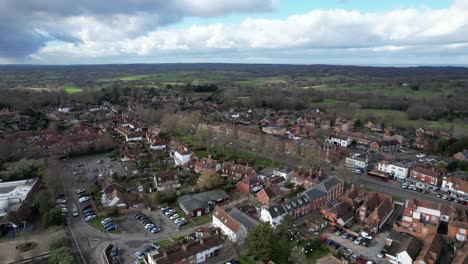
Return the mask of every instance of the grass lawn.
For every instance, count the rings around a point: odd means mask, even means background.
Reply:
[[[65,85],[63,88],[65,92],[66,93],[68,94],[72,94],[82,92],[82,90],[79,86],[73,85]]]
[[[155,242],[159,243],[162,249],[166,249],[170,247],[173,243],[170,239],[166,239],[164,240],[157,241]]]
[[[107,218],[108,217],[101,216],[97,216],[97,217],[88,222],[87,223],[92,227],[96,229],[102,231],[103,229],[103,225],[102,227],[101,221]],[[109,233],[114,234],[121,234],[123,233],[121,229],[120,228],[114,231],[109,232]]]
[[[191,220],[179,206],[178,206],[174,208],[174,209],[179,216],[180,217],[184,217],[188,222],[187,224],[179,228],[182,229],[189,228],[195,226],[195,225],[194,221]]]
[[[212,215],[208,214],[209,215],[205,215],[198,217],[192,219],[195,221],[196,225],[200,225],[205,223],[213,221],[212,220]]]
[[[329,254],[329,251],[326,249],[318,249],[307,255],[307,263],[310,264],[314,264],[318,261],[317,260]]]
[[[338,103],[348,103],[350,102],[340,100],[330,99],[325,99],[321,102],[314,102],[310,103],[310,107],[316,108],[323,109],[335,108]]]

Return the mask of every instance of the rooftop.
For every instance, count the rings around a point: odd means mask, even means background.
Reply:
[[[17,181],[3,182],[0,183],[0,216],[6,215],[11,208],[15,208],[25,200],[28,194],[39,179],[35,178],[34,179],[30,179]]]

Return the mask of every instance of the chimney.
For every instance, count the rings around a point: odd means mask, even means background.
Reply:
[[[211,159],[211,154],[209,154],[208,157],[208,159],[212,160]]]

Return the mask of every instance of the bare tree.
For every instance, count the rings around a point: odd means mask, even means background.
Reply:
[[[50,158],[46,160],[46,168],[44,172],[43,179],[46,184],[47,185],[49,190],[54,196],[59,193],[63,192],[64,189],[62,177],[64,172],[62,163],[58,160],[53,158]]]
[[[224,179],[214,170],[208,170],[206,171],[201,173],[201,174],[197,182],[197,187],[202,191],[210,190],[220,186],[224,183]]]

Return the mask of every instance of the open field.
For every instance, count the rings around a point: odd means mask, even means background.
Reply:
[[[243,86],[258,87],[264,86],[269,84],[286,83],[287,83],[287,77],[281,76],[278,76],[274,77],[259,77],[251,78],[240,80],[234,82],[235,84]]]
[[[68,94],[72,94],[82,92],[82,90],[79,86],[73,85],[65,85],[63,88],[66,93]]]
[[[316,90],[326,92],[340,91],[344,91],[352,93],[363,94],[375,94],[389,96],[402,96],[410,98],[420,99],[431,98],[446,97],[455,93],[452,89],[447,89],[442,87],[438,89],[429,89],[413,90],[408,87],[388,87],[381,83],[362,83],[364,84],[340,85],[324,85],[309,87]]]
[[[161,82],[165,84],[177,85],[182,84],[196,80],[201,80],[199,81],[208,80],[221,80],[225,78],[225,74],[213,72],[206,73],[188,72],[183,71],[179,72],[168,73],[154,74],[148,74],[134,75],[122,76],[110,78],[101,78],[96,81],[102,82],[123,81],[131,82],[129,81],[146,81]]]

